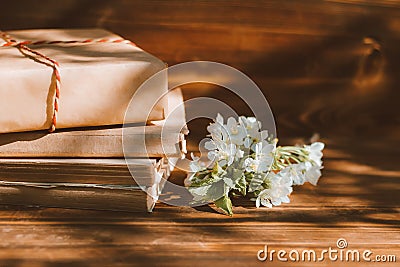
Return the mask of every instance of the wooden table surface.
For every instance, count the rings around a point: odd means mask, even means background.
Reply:
[[[255,209],[252,203],[237,200],[233,218],[218,214],[208,207],[193,208],[158,205],[153,213],[136,213],[0,206],[0,266],[264,266],[397,266],[400,259],[399,206],[400,166],[399,161],[400,129],[399,107],[400,63],[400,3],[396,1],[339,0],[325,1],[115,1],[53,1],[49,0],[33,1],[1,1],[0,28],[4,30],[31,28],[74,27],[103,27],[123,35],[171,65],[190,60],[210,60],[225,63],[237,68],[251,77],[262,89],[269,101],[275,116],[280,144],[290,144],[306,140],[316,132],[326,144],[323,175],[317,187],[306,185],[295,189],[290,203],[271,209]],[[397,255],[397,263],[309,262],[286,263],[277,261],[259,263],[256,252],[266,245],[272,250],[311,249],[320,250],[335,246],[339,238],[347,239],[350,249],[371,249],[375,255]],[[223,100],[242,114],[248,114],[247,108],[221,88],[196,84],[184,87],[185,98],[208,96]],[[204,123],[190,123],[189,148],[196,150],[195,142],[205,135]]]

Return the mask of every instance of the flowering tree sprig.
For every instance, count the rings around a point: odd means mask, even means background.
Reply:
[[[289,196],[293,190],[293,185],[301,185],[307,182],[316,185],[321,175],[323,150],[324,144],[320,142],[315,142],[310,145],[298,146],[277,146],[278,140],[269,135],[267,130],[262,130],[260,122],[253,117],[241,117],[237,120],[231,116],[225,124],[222,116],[218,114],[216,120],[207,127],[210,139],[204,146],[208,151],[208,163],[193,155],[190,166],[191,170],[185,182],[188,189],[193,196],[193,201],[197,203],[207,203],[212,202],[226,214],[232,215],[232,203],[230,197],[232,193],[240,194],[244,196],[250,194],[255,202],[256,207],[265,206],[270,208],[281,204],[290,202]]]

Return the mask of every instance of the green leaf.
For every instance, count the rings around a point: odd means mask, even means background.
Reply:
[[[209,176],[205,175],[202,179],[197,179],[197,178],[193,181],[192,182],[190,186],[191,188],[205,186],[205,185],[209,185],[215,182],[215,181],[214,177]]]
[[[196,178],[199,179],[203,179],[207,176],[209,175],[210,171],[211,170],[206,169],[208,170],[204,170],[196,173]]]
[[[224,196],[220,198],[214,202],[217,207],[222,210],[224,214],[231,216],[233,215],[232,208],[232,203],[230,199],[227,195],[224,195]]]
[[[259,189],[262,185],[266,177],[266,175],[265,174],[255,173],[251,175],[248,175],[247,177],[247,181],[249,184],[249,192],[253,192]]]
[[[240,169],[233,169],[231,176],[232,174],[232,180],[236,183],[241,179],[244,173],[244,170]]]
[[[247,190],[247,184],[245,175],[243,174],[239,180],[237,182],[237,188],[243,196],[246,196]]]
[[[217,179],[225,175],[226,173],[226,171],[217,163],[219,162],[216,162],[211,172],[211,175],[215,178]]]
[[[231,181],[233,180],[227,177],[226,177],[224,178],[223,179],[224,183],[230,188],[233,188],[235,185],[233,181]]]
[[[218,173],[222,170],[218,163],[219,162],[215,162],[215,164],[212,170],[212,175],[215,176],[213,175],[218,175]]]
[[[211,187],[208,190],[205,197],[206,197],[207,200],[214,201],[217,199],[221,198],[222,196],[227,194],[227,189],[229,190],[226,186],[223,180],[220,180],[220,181],[213,183]]]
[[[191,187],[188,189],[191,194],[196,197],[204,197],[206,196],[209,189],[212,185],[206,185],[202,186],[196,187]]]

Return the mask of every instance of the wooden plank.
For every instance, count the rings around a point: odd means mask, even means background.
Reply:
[[[147,195],[140,187],[132,185],[128,186],[99,186],[93,187],[82,184],[75,184],[71,185],[65,184],[55,184],[51,187],[40,184],[34,183],[20,185],[15,183],[1,183],[0,190],[0,202],[15,205],[50,207],[76,208],[83,209],[112,210],[117,210],[140,211],[147,210]]]
[[[196,246],[186,247],[192,250],[185,250],[183,245],[175,245],[170,247],[167,245],[159,245],[155,247],[145,245],[139,248],[135,245],[127,246],[110,246],[104,245],[100,247],[91,247],[86,249],[70,247],[63,247],[56,250],[52,251],[51,255],[39,254],[42,250],[39,248],[34,249],[22,248],[18,251],[8,248],[1,251],[0,256],[5,259],[4,262],[12,266],[20,263],[29,261],[30,266],[73,264],[75,266],[97,266],[102,265],[125,266],[141,266],[145,263],[149,266],[185,266],[189,263],[193,266],[198,266],[218,264],[220,266],[243,266],[243,262],[246,262],[246,266],[260,266],[264,265],[279,266],[288,266],[288,262],[258,262],[255,255],[262,245],[252,246],[244,246],[245,251],[237,251],[236,247],[232,245],[223,246],[210,246],[214,253],[200,249],[201,243]],[[322,263],[298,262],[292,264],[298,266],[337,266],[339,262],[332,262],[326,261]],[[370,266],[378,266],[383,265],[393,267],[397,266],[396,263],[383,263],[378,264],[369,263]],[[357,263],[345,262],[346,266],[361,266],[361,264]],[[373,250],[381,254],[385,254],[385,248],[378,250]],[[160,251],[159,257],[154,257],[154,250]],[[113,259],[118,258],[118,262],[113,261]],[[275,247],[279,250],[283,247]],[[137,253],[132,253],[132,251],[137,251]]]
[[[196,260],[192,265],[211,263],[223,266],[235,264],[242,265],[244,261],[250,266],[260,264],[256,259],[256,252],[266,244],[272,249],[314,249],[319,251],[330,246],[335,247],[337,238],[345,238],[352,249],[371,249],[376,254],[400,253],[398,227],[389,226],[384,228],[360,223],[358,227],[336,224],[322,228],[318,222],[308,225],[288,225],[273,218],[268,222],[263,222],[250,216],[235,219],[218,216],[207,222],[200,218],[184,221],[178,217],[182,215],[190,215],[190,212],[183,211],[174,213],[174,209],[168,208],[163,215],[155,213],[150,217],[137,213],[135,218],[125,213],[97,213],[89,210],[83,218],[81,215],[83,211],[50,209],[39,212],[29,211],[10,212],[6,218],[6,211],[1,212],[3,245],[2,258],[12,261],[20,258],[40,263],[48,262],[57,263],[65,261],[81,264],[87,263],[94,264],[99,262],[110,263],[115,261],[108,253],[96,256],[99,251],[109,251],[118,255],[122,263],[142,264],[144,260],[151,265],[161,264],[166,266],[183,265],[189,261]],[[48,253],[35,254],[27,253],[38,248]],[[336,216],[351,218],[353,214],[349,213]],[[323,266],[334,266],[337,262],[332,263],[325,261]],[[313,266],[318,264],[310,262],[299,266]],[[159,257],[154,257],[154,250],[160,251]],[[18,217],[21,213],[26,216],[30,213],[32,217]],[[292,217],[294,222],[300,218],[296,215]],[[33,222],[35,226],[35,232],[30,228]],[[284,218],[288,212],[279,214]],[[143,221],[138,224],[137,216]],[[389,263],[388,266],[397,266]],[[265,219],[270,215],[265,214]],[[47,255],[52,255],[51,260]],[[317,212],[312,216],[318,216]],[[93,255],[92,250],[97,252]]]

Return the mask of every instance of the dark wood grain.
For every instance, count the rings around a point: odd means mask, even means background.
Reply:
[[[35,1],[1,1],[0,26],[3,30],[34,28],[103,27],[122,35],[171,65],[191,60],[212,60],[228,64],[244,72],[258,84],[269,101],[276,119],[278,135],[282,144],[304,142],[316,132],[326,144],[325,167],[318,187],[308,186],[295,188],[290,204],[270,209],[255,209],[249,200],[235,200],[235,215],[231,218],[218,214],[210,207],[189,208],[158,205],[153,214],[87,211],[62,209],[29,209],[2,206],[0,212],[0,263],[5,266],[143,266],[288,266],[280,261],[259,263],[255,255],[266,243],[275,249],[320,249],[335,245],[336,239],[345,237],[352,249],[371,249],[377,254],[395,254],[400,262],[399,168],[400,120],[398,109],[400,76],[400,3],[395,1],[340,0],[332,1],[155,1],[99,0]],[[247,107],[222,88],[201,84],[194,84],[183,87],[186,99],[201,96],[210,96],[226,102],[242,114],[250,115]],[[190,123],[189,148],[196,151],[198,141],[204,136],[206,121],[198,122]],[[298,263],[289,264],[295,266],[398,266],[392,263]]]

